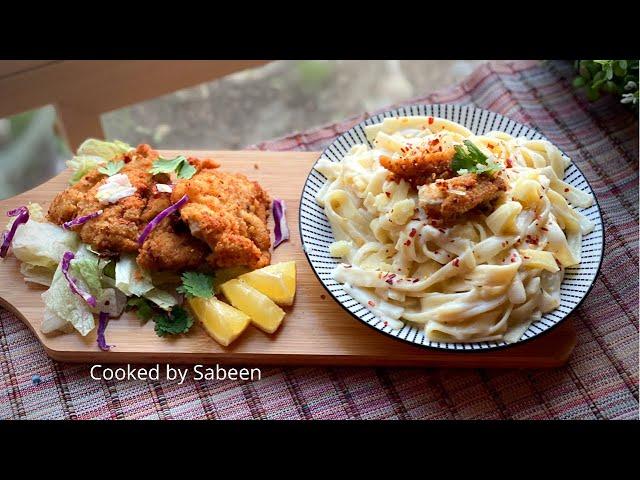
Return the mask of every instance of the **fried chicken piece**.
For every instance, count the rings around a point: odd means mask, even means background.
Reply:
[[[49,209],[48,218],[52,223],[61,224],[80,216],[103,210],[101,215],[75,228],[83,242],[91,245],[93,249],[102,253],[114,255],[127,252],[139,252],[137,259],[139,265],[146,269],[154,271],[164,270],[179,271],[198,268],[204,261],[210,250],[206,244],[193,237],[177,214],[163,220],[149,235],[141,248],[137,238],[148,223],[171,204],[171,194],[158,192],[156,183],[170,183],[170,178],[165,174],[151,175],[149,171],[158,154],[147,145],[141,145],[133,152],[122,157],[125,165],[119,173],[126,174],[130,182],[136,189],[136,193],[113,204],[102,204],[95,198],[98,188],[107,180],[107,176],[94,170],[85,175],[79,182],[56,196]]]
[[[217,171],[213,168],[202,168],[190,180],[180,180],[175,186],[171,198],[174,203],[187,193],[189,201],[180,211],[181,217],[189,227],[193,235],[207,243],[212,252],[207,258],[207,262],[214,267],[246,266],[252,268],[260,268],[270,263],[270,238],[267,221],[270,198],[257,182],[249,181],[245,175]]]
[[[100,173],[96,170],[92,170],[83,177],[73,186],[57,194],[51,203],[48,212],[48,218],[52,223],[61,224],[71,220],[78,216],[78,205],[85,197],[88,191],[94,187],[100,181],[105,178],[105,175]]]
[[[182,232],[169,224],[165,224],[166,220],[163,220],[162,224],[156,227],[145,241],[135,261],[143,268],[152,271],[172,271],[195,270],[202,265],[210,251],[207,245],[186,232]]]
[[[124,198],[113,204],[102,204],[96,197],[97,189],[106,182],[108,177],[94,170],[85,175],[79,182],[56,196],[48,211],[48,219],[54,223],[61,224],[74,218],[103,210],[103,214],[75,228],[82,241],[91,245],[93,249],[106,253],[137,252],[138,248],[137,237],[145,224],[142,215],[155,184],[149,171],[158,154],[147,145],[140,145],[135,151],[123,156],[125,165],[119,173],[126,174],[136,191],[134,195]]]
[[[387,156],[381,156],[380,161],[381,165],[391,172],[390,179],[398,182],[401,178],[411,184],[415,189],[421,185],[435,181],[437,179],[447,179],[452,177],[454,173],[450,168],[450,164],[455,154],[455,150],[448,146],[443,146],[438,138],[431,141],[411,147],[406,147],[402,152],[398,158],[391,158]]]
[[[149,235],[140,249],[136,261],[142,268],[153,271],[171,271],[194,270],[200,267],[205,260],[210,251],[207,245],[191,235],[187,227],[180,219],[179,214],[175,214],[162,220]],[[171,205],[171,195],[167,193],[157,193],[150,198],[141,216],[142,224],[145,225]]]
[[[439,179],[434,182],[420,187],[418,191],[420,205],[431,218],[442,218],[445,222],[455,219],[481,205],[496,199],[507,187],[505,180],[499,175],[493,176],[482,174],[469,173],[446,180]]]

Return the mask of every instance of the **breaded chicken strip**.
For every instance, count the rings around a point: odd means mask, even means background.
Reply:
[[[180,211],[181,217],[189,227],[193,235],[207,243],[212,252],[207,258],[207,262],[214,267],[246,266],[252,268],[260,268],[270,263],[270,238],[267,222],[270,200],[268,195],[257,182],[250,181],[244,175],[217,171],[213,168],[203,168],[189,180],[181,180],[176,184],[171,197],[174,203],[187,193],[189,201]]]
[[[439,138],[435,140],[404,149],[398,158],[391,158],[387,156],[381,156],[380,161],[381,165],[392,173],[389,178],[396,181],[403,179],[416,188],[421,185],[435,181],[437,179],[446,179],[451,177],[455,174],[450,168],[450,164],[456,151],[452,147],[441,145]]]
[[[500,175],[493,176],[482,174],[469,173],[446,180],[437,180],[433,183],[421,186],[418,191],[420,205],[431,218],[441,218],[447,221],[457,218],[475,208],[497,198],[501,191],[506,191],[507,185]]]

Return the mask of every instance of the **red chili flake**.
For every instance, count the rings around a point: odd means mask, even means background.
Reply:
[[[417,278],[416,278],[412,280],[412,283],[416,283],[420,280]]]
[[[326,296],[323,294],[321,294],[320,297],[322,300],[326,299]]]
[[[368,301],[368,305],[372,306],[370,307],[375,307],[376,303],[370,300]]]
[[[388,324],[388,322],[386,321],[383,322],[384,327],[386,327]]]
[[[541,230],[546,232],[549,230],[545,227],[541,227]]]
[[[352,268],[352,265],[345,265],[344,268]]]
[[[391,193],[389,192],[385,192],[385,193],[387,197],[391,197]]]
[[[409,239],[407,239],[404,243],[405,246],[409,246],[411,244],[411,240]]]
[[[254,169],[257,170],[259,169],[259,165],[256,163],[254,163]]]
[[[450,240],[450,243],[454,243],[456,241],[454,240]]]
[[[411,233],[410,231],[409,237],[413,238],[417,234],[417,230],[414,228],[412,228]]]
[[[532,258],[528,256],[523,256],[523,258],[528,260],[528,259]]]
[[[446,233],[446,230],[442,228],[438,228],[439,231],[444,234]]]
[[[561,263],[560,262],[557,258],[554,258],[558,267],[562,267]]]
[[[431,124],[433,124],[434,120],[434,118],[433,117],[429,117],[428,119],[428,123]]]
[[[397,275],[393,273],[387,273],[382,277],[387,284],[393,285],[394,279]]]
[[[455,267],[459,267],[459,258],[456,258],[453,262],[453,264]]]
[[[528,240],[527,239],[527,243],[534,245],[538,245],[539,241],[537,237],[531,236],[527,236]]]
[[[441,145],[438,149],[439,152],[442,152],[443,150]]]
[[[439,250],[435,250],[434,253],[434,254],[438,254],[439,252]]]
[[[543,198],[542,194],[540,197],[539,195],[539,199],[543,199]]]
[[[513,165],[512,160],[513,159],[508,158],[506,161],[506,167],[508,168],[512,168]]]
[[[494,145],[492,144],[487,144],[487,146],[489,149],[493,149],[494,147]]]
[[[571,190],[569,188],[565,188],[564,191],[564,192],[568,192]]]

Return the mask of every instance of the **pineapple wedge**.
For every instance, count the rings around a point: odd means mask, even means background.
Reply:
[[[291,306],[293,302],[296,291],[296,266],[295,261],[289,261],[272,265],[240,275],[238,278],[242,280],[280,305]]]
[[[219,300],[214,297],[206,298],[193,297],[186,300],[188,304],[195,315],[202,323],[208,334],[221,345],[227,346],[237,339],[250,323],[250,319],[246,314]]]
[[[240,279],[232,279],[222,285],[221,289],[225,296],[234,307],[248,315],[251,319],[252,323],[262,330],[268,333],[272,333],[276,331],[284,318],[285,312],[266,296]]]

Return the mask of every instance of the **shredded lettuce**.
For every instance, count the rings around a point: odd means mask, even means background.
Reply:
[[[49,333],[55,330],[64,330],[68,322],[84,336],[95,327],[94,313],[104,312],[113,318],[120,316],[126,304],[126,295],[114,288],[109,286],[108,278],[104,275],[103,270],[110,261],[102,259],[91,251],[87,245],[81,245],[70,264],[70,271],[77,285],[84,290],[90,292],[96,299],[96,305],[93,309],[79,296],[72,291],[59,266],[55,273],[49,289],[41,295],[45,303],[45,316],[40,329],[45,333]]]
[[[111,161],[128,152],[134,149],[133,147],[123,142],[116,140],[112,142],[95,139],[86,139],[79,147],[77,151],[77,155],[89,155],[101,157],[106,161]]]
[[[85,336],[95,327],[95,323],[93,313],[83,298],[75,294],[70,288],[62,272],[61,266],[58,266],[53,278],[51,286],[47,291],[42,294],[42,298],[45,304],[45,320],[41,326],[42,333],[49,333],[54,330],[58,330],[64,326],[63,319],[69,322],[81,335]],[[76,282],[84,287],[83,279],[77,278]]]
[[[78,182],[85,175],[90,171],[108,162],[105,159],[99,156],[91,155],[79,155],[72,158],[72,159],[66,162],[66,164],[73,172],[69,182],[72,185]]]
[[[77,155],[73,159],[66,162],[73,172],[72,176],[70,179],[70,184],[74,184],[78,181],[91,170],[103,165],[117,158],[133,149],[130,145],[119,141],[110,142],[93,139],[88,139],[77,149]]]
[[[18,260],[36,266],[45,267],[54,271],[60,262],[65,251],[74,251],[78,248],[79,242],[77,234],[71,231],[67,231],[56,225],[38,222],[31,219],[17,230],[12,243],[13,253]]]
[[[115,277],[116,287],[128,296],[134,295],[139,297],[143,295],[154,288],[149,274],[144,270],[138,266],[133,255],[129,254],[122,254],[120,260],[116,263],[115,272]]]
[[[50,286],[54,275],[54,270],[45,267],[34,265],[27,263],[20,263],[20,271],[24,278],[24,281],[27,282],[44,285],[46,286]]]
[[[176,305],[177,301],[172,295],[165,291],[154,287],[152,282],[150,273],[138,266],[133,255],[127,254],[121,256],[115,267],[115,286],[127,296],[134,296],[146,298],[153,302],[163,309],[167,310]]]
[[[168,292],[157,288],[154,288],[146,293],[144,297],[157,305],[162,309],[167,311],[177,304],[176,298]]]

